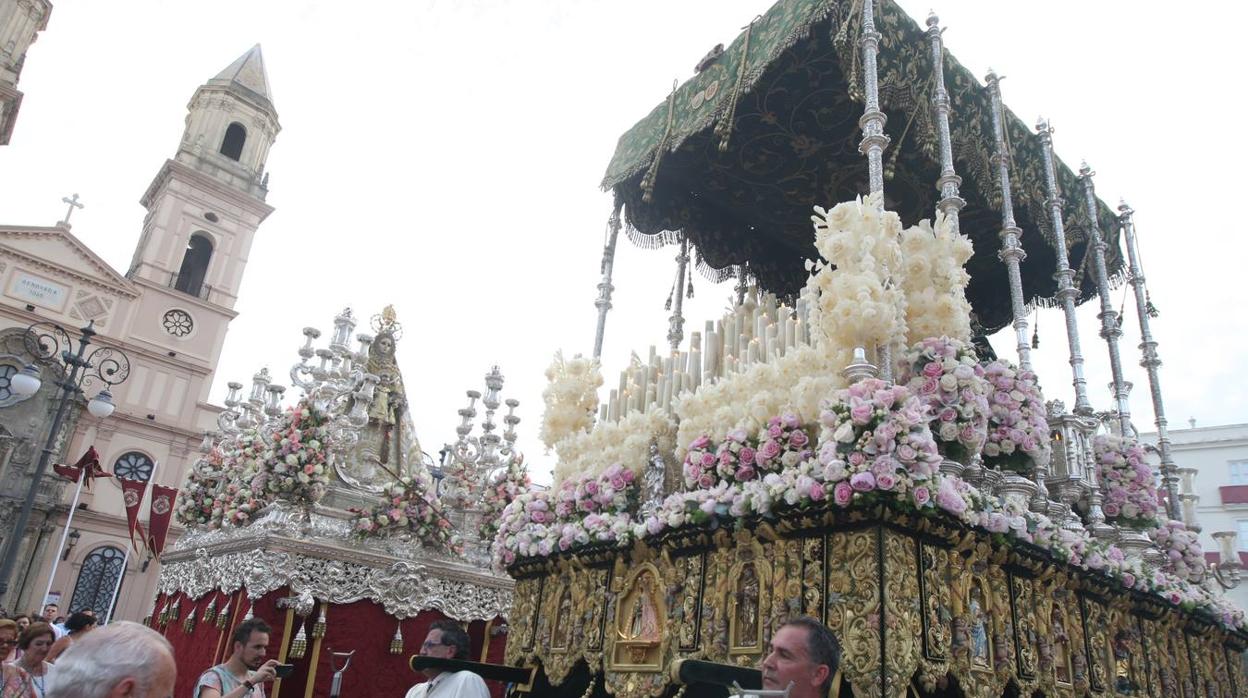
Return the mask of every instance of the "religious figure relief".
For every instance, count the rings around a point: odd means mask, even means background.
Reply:
[[[616,604],[614,648],[612,652],[613,667],[629,670],[658,669],[661,661],[661,646],[664,639],[663,624],[668,614],[657,570],[647,562],[632,573],[630,580],[624,584],[625,592]]]
[[[1051,619],[1052,654],[1055,680],[1060,684],[1072,685],[1073,673],[1069,643],[1069,637],[1066,630],[1062,611],[1055,602],[1052,610]]]
[[[992,652],[990,636],[991,630],[991,619],[981,583],[974,582],[971,586],[967,609],[970,646],[970,659],[972,668],[988,670],[992,669],[994,660]]]
[[[734,591],[733,608],[734,631],[731,644],[736,648],[753,648],[760,645],[759,631],[760,595],[760,584],[754,563],[748,563],[743,566]]]
[[[1123,694],[1131,694],[1135,692],[1135,688],[1133,680],[1131,644],[1131,638],[1127,632],[1120,631],[1115,635],[1112,650],[1112,654],[1114,666],[1114,691]]]
[[[553,623],[550,645],[552,650],[565,650],[569,647],[570,627],[572,620],[572,606],[570,590],[565,587],[560,594]]]

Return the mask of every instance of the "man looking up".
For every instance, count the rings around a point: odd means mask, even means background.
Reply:
[[[789,698],[825,698],[839,666],[841,652],[837,641],[829,629],[817,620],[807,616],[799,616],[788,621],[780,627],[772,637],[769,650],[761,663],[763,690],[784,690],[792,681],[793,687]]]
[[[232,652],[228,660],[205,671],[198,679],[193,698],[265,698],[266,694],[263,684],[275,678],[277,660],[265,660],[271,627],[261,618],[253,618],[244,621],[238,625],[232,637]]]
[[[438,669],[427,669],[423,671],[429,681],[417,684],[407,691],[405,698],[489,698],[489,692],[482,678],[471,671],[445,671]],[[466,632],[456,622],[444,620],[432,624],[418,653],[422,656],[467,660],[470,652],[470,641]]]

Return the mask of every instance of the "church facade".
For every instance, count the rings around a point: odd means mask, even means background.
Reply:
[[[101,421],[82,409],[102,386],[86,384],[80,403],[72,407],[56,448],[55,462],[71,461],[94,445],[105,469],[117,478],[102,478],[83,494],[71,527],[72,546],[48,583],[74,487],[46,471],[3,606],[14,611],[39,608],[47,588],[60,599],[61,613],[88,608],[104,616],[119,574],[124,575],[114,618],[139,620],[150,610],[160,566],[140,553],[125,554],[130,541],[119,478],[135,478],[178,488],[199,455],[205,432],[215,430],[221,408],[208,402],[211,383],[234,311],[254,234],[268,215],[265,161],[280,128],[258,44],[197,89],[190,100],[184,133],[173,158],[163,164],[140,200],[147,212],[128,271],[117,272],[73,234],[68,219],[52,227],[0,225],[0,535],[11,536],[57,406],[59,367],[51,362],[40,366],[42,388],[25,400],[10,389],[10,379],[33,359],[21,337],[33,322],[53,322],[66,329],[75,342],[89,322],[97,333],[92,344],[119,349],[128,357],[128,377],[112,389],[117,411]]]

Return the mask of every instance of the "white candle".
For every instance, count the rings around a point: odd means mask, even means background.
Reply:
[[[700,350],[695,346],[690,353],[690,374],[692,377],[692,383],[694,390],[701,383],[702,366]]]
[[[608,413],[608,419],[613,422],[618,421],[619,415],[619,404],[618,406],[619,393],[614,389],[612,389],[609,394]]]
[[[749,342],[747,353],[747,363],[751,365],[758,362],[760,358],[760,349],[758,339],[754,339]]]
[[[598,421],[600,423],[607,421],[608,415],[608,405],[604,404],[600,404],[599,408],[599,412]]]

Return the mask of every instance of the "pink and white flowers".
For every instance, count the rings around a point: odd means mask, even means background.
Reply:
[[[1098,481],[1104,494],[1103,510],[1107,520],[1118,525],[1138,530],[1155,527],[1159,506],[1159,502],[1153,472],[1146,460],[1144,449],[1137,440],[1109,435],[1097,435],[1093,444]]]
[[[419,475],[404,477],[385,486],[379,503],[367,511],[352,509],[354,513],[361,514],[354,520],[354,528],[357,534],[364,537],[387,536],[400,532],[410,532],[427,547],[452,552],[462,552],[462,545],[453,531],[451,522],[446,516],[436,498],[429,492],[429,483]]]
[[[531,488],[531,480],[522,459],[515,459],[506,470],[497,474],[485,483],[482,499],[482,523],[481,538],[485,540],[493,540],[498,531],[500,518],[507,505],[521,494]]]
[[[1168,520],[1159,523],[1156,528],[1149,531],[1150,536],[1164,556],[1162,569],[1183,580],[1196,584],[1204,580],[1208,568],[1198,534],[1188,529],[1182,521]]]
[[[987,441],[983,448],[983,461],[985,465],[1030,476],[1037,462],[1047,462],[1050,456],[1050,439],[1043,398],[1033,372],[1020,370],[1006,360],[997,360],[985,366],[985,376],[992,387],[989,394],[990,412]]]
[[[914,499],[926,505],[931,497],[931,482],[937,473],[941,459],[928,424],[928,413],[918,399],[905,386],[889,384],[877,379],[867,379],[838,392],[833,400],[826,403],[820,416],[821,430],[817,455],[824,479],[830,486],[834,502],[840,504],[853,497],[853,493],[865,493],[880,490],[905,496],[917,487],[927,485],[927,490]],[[850,491],[839,485],[847,481]]]
[[[972,347],[959,340],[943,337],[925,339],[914,345],[906,355],[900,382],[908,387],[930,411],[931,430],[942,455],[965,464],[982,449],[987,438],[990,411],[988,397],[991,387]]]

